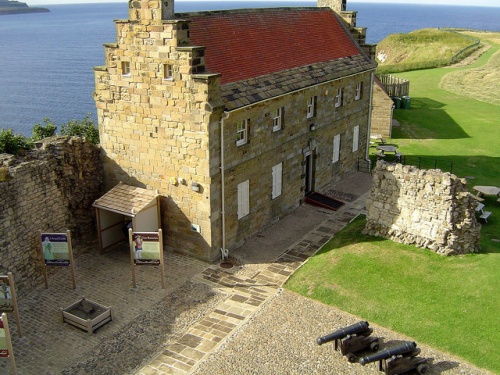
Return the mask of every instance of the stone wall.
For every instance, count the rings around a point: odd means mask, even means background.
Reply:
[[[103,174],[99,148],[92,145],[77,137],[52,137],[41,143],[39,148],[22,157],[0,154],[0,168],[8,172],[7,179],[0,181],[0,274],[5,274],[10,271],[14,274],[19,295],[23,295],[35,287],[43,283],[42,260],[39,251],[40,244],[39,231],[48,232],[63,232],[71,230],[73,248],[75,256],[93,247],[97,249],[97,236],[94,211],[92,207],[92,202],[101,195]],[[54,271],[53,267],[48,270]]]
[[[365,233],[390,239],[394,241],[430,249],[440,254],[449,255],[472,253],[479,251],[480,227],[475,215],[475,207],[477,203],[470,195],[465,185],[465,181],[449,173],[444,173],[439,170],[421,170],[412,166],[404,166],[400,164],[389,164],[379,160],[373,172],[373,186],[367,202],[367,221]]]
[[[224,132],[225,168],[226,247],[231,250],[242,244],[248,236],[259,231],[270,223],[299,205],[304,198],[306,191],[306,175],[310,176],[311,183],[310,190],[319,191],[330,183],[339,181],[357,170],[358,161],[365,159],[368,134],[368,110],[370,97],[367,92],[360,100],[355,100],[356,84],[362,82],[364,87],[370,87],[371,74],[369,72],[333,81],[233,112],[226,121]],[[249,181],[249,215],[238,219],[238,184]],[[249,118],[250,124],[247,144],[236,146],[235,137],[236,122]],[[281,163],[282,167],[282,195],[272,198],[272,167]],[[281,107],[284,113],[281,130],[273,131],[273,120],[272,111]],[[310,97],[315,97],[317,107],[314,116],[307,118],[307,102]],[[338,89],[343,89],[344,101],[341,107],[335,108],[335,95]],[[333,163],[334,136],[339,136],[339,160]],[[358,126],[358,147],[354,152],[353,147],[356,126]]]
[[[393,104],[392,100],[383,89],[379,82],[375,81],[373,87],[372,111],[371,118],[371,135],[377,135],[383,138],[391,138],[392,128]]]

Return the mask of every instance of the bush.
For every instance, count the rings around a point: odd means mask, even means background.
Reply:
[[[57,126],[48,118],[44,118],[43,123],[43,125],[39,123],[35,125],[32,131],[32,140],[34,141],[38,141],[42,139],[50,137],[56,134]]]
[[[61,124],[61,134],[69,136],[79,136],[84,138],[91,143],[95,145],[99,144],[99,134],[98,129],[93,120],[91,119],[90,114],[87,114],[85,118],[81,121],[75,120],[71,120],[66,124]]]
[[[27,150],[32,149],[33,145],[30,139],[27,138],[22,135],[15,135],[11,129],[7,130],[3,129],[0,129],[0,153],[6,153],[16,155],[20,154]]]
[[[48,118],[44,118],[43,124],[39,123],[34,126],[32,130],[32,137],[28,138],[19,134],[15,135],[12,130],[0,129],[0,153],[6,153],[14,155],[21,155],[24,151],[34,148],[34,142],[56,135],[57,126]],[[83,120],[71,120],[66,124],[61,124],[61,135],[70,136],[80,136],[96,146],[99,142],[99,135],[98,128],[88,113]]]

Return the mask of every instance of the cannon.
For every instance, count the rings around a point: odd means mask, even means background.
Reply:
[[[365,365],[372,362],[379,361],[379,370],[384,371],[386,375],[396,375],[404,373],[411,370],[416,369],[419,374],[423,374],[428,371],[427,359],[418,357],[421,351],[415,342],[406,341],[402,343],[383,349],[371,355],[365,356],[359,359],[359,363],[364,366]]]
[[[358,358],[357,358],[356,353],[369,349],[376,352],[379,348],[379,339],[375,337],[369,337],[373,331],[373,329],[369,328],[369,323],[365,321],[361,321],[346,327],[341,328],[327,335],[320,337],[316,340],[317,344],[320,345],[334,340],[334,350],[339,351],[339,341],[340,343],[340,352],[351,362],[356,362]]]

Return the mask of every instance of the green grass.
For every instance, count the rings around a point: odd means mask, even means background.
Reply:
[[[407,34],[392,34],[377,44],[377,57],[379,64],[379,72],[401,71],[405,68],[420,69],[427,67],[446,66],[455,58],[455,56],[468,47],[477,44],[477,40],[468,35],[449,30],[435,29],[430,28],[413,31]]]
[[[444,257],[427,250],[399,244],[383,239],[361,234],[366,218],[360,217],[338,234],[289,279],[285,287],[300,294],[340,308],[367,320],[403,333],[416,341],[462,357],[481,367],[500,372],[500,342],[498,306],[500,306],[500,279],[497,274],[500,267],[500,253],[480,254],[452,257]]]
[[[407,335],[416,341],[459,356],[476,365],[500,373],[500,241],[500,205],[493,196],[485,199],[486,210],[493,212],[488,223],[481,227],[481,253],[462,256],[444,257],[427,250],[395,243],[388,240],[363,235],[364,219],[357,220],[336,236],[290,278],[286,287],[303,295],[337,307],[365,319]],[[421,157],[430,162],[427,168],[433,168],[434,160],[438,160],[438,166],[445,171],[452,161],[452,172],[460,177],[467,177],[469,190],[475,185],[500,185],[500,106],[442,89],[441,82],[448,73],[484,67],[500,48],[499,44],[492,43],[492,47],[472,65],[458,68],[445,68],[407,72],[397,75],[410,80],[411,109],[395,110],[394,116],[402,125],[394,130],[389,143],[395,144],[408,159]],[[467,91],[481,90],[482,83],[468,82]],[[500,97],[500,90],[494,90],[490,95]]]

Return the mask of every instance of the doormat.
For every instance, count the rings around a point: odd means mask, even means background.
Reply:
[[[310,192],[312,193],[307,194],[305,198],[305,201],[311,204],[319,206],[333,210],[337,210],[338,209],[345,204],[345,203],[335,199],[319,193],[315,192]]]

